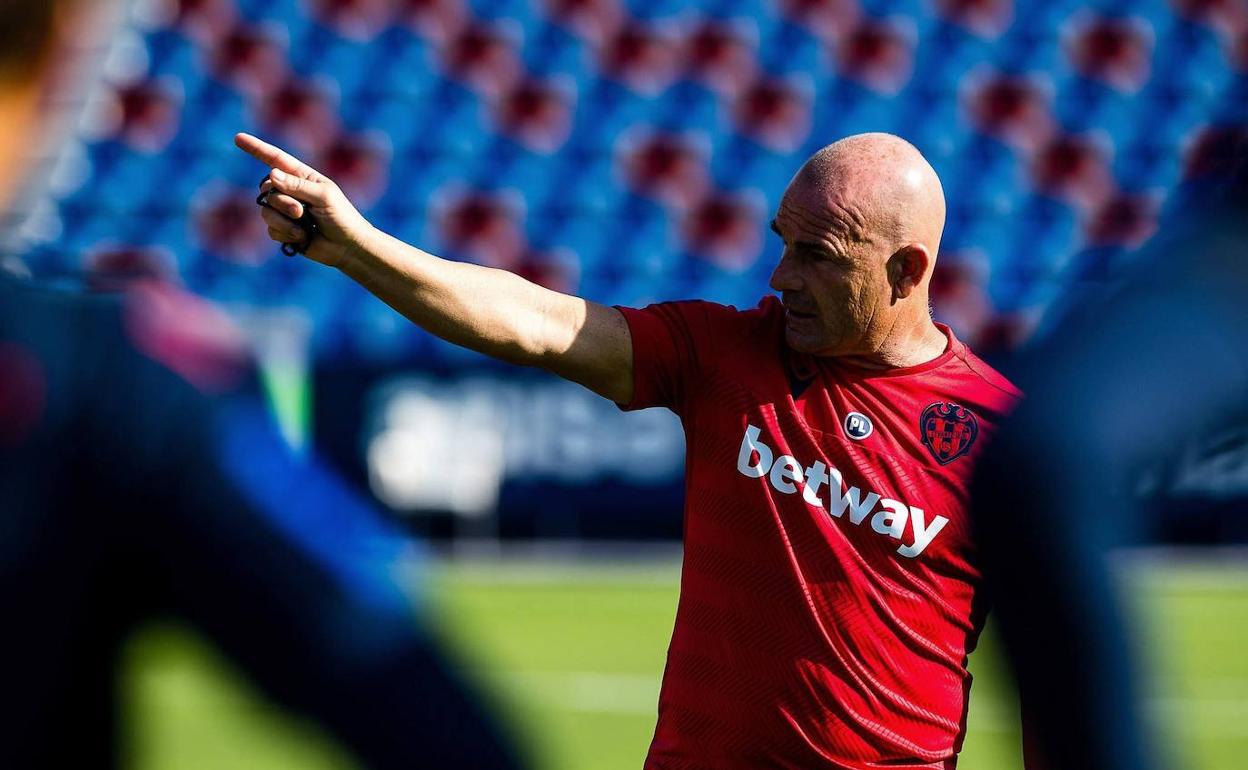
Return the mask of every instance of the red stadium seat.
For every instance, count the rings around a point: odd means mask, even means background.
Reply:
[[[465,26],[444,48],[441,57],[448,74],[485,96],[497,96],[510,89],[522,73],[521,64],[515,52],[513,43],[505,36],[499,27],[479,22],[473,22]]]
[[[857,0],[782,0],[780,7],[785,16],[809,30],[812,34],[826,41],[835,41],[857,24],[861,12]]]
[[[1105,83],[1123,92],[1136,92],[1148,81],[1153,43],[1152,27],[1144,20],[1132,18],[1090,17],[1076,21],[1065,45],[1066,53],[1073,67],[1082,74]]]
[[[1028,339],[1036,327],[1038,319],[1035,314],[1023,311],[1017,311],[993,316],[982,328],[975,343],[975,349],[980,356],[992,356],[1016,349]]]
[[[1099,207],[1114,190],[1114,183],[1106,161],[1106,153],[1100,145],[1090,137],[1066,135],[1057,138],[1040,149],[1032,159],[1030,166],[1031,179],[1039,190],[1089,209]]]
[[[526,78],[499,99],[495,107],[495,119],[501,131],[535,152],[550,153],[560,148],[568,138],[572,124],[572,99],[566,91],[552,82]]]
[[[165,81],[144,80],[118,88],[114,94],[111,135],[136,150],[146,153],[155,153],[165,149],[176,134],[180,124],[183,94],[177,84]]]
[[[239,24],[213,44],[209,54],[212,70],[217,77],[229,83],[240,91],[254,97],[262,97],[271,93],[286,80],[288,69],[286,51],[273,35],[261,28]]]
[[[913,34],[900,22],[876,20],[865,20],[839,41],[836,47],[838,67],[843,74],[879,92],[891,95],[898,93],[910,78],[913,70]]]
[[[673,37],[652,25],[634,21],[622,26],[606,40],[599,53],[599,61],[603,72],[642,94],[655,95],[673,82],[679,74],[680,64],[680,51]]]
[[[514,271],[523,278],[553,290],[568,293],[575,293],[577,289],[578,273],[575,255],[567,250],[561,249],[553,251],[541,251],[531,250],[524,253]]]
[[[511,269],[519,265],[528,246],[519,225],[517,210],[501,195],[472,190],[466,191],[452,191],[447,200],[437,207],[437,220],[442,241],[457,253],[481,264]]]
[[[930,296],[935,316],[951,327],[962,340],[976,347],[978,339],[994,317],[994,309],[987,293],[987,258],[978,252],[958,251],[954,252],[942,252],[937,260],[929,287]]]
[[[315,165],[320,171],[336,181],[348,196],[362,208],[368,208],[385,192],[390,164],[390,154],[383,138],[369,135],[346,135],[338,137],[328,144],[316,160]]]
[[[232,0],[175,0],[172,4],[171,23],[189,37],[202,43],[206,43],[217,40],[226,34],[235,26],[238,17],[236,5]]]
[[[464,0],[395,0],[397,17],[421,36],[434,43],[444,43],[455,37],[464,26],[468,24],[471,17]]]
[[[602,45],[625,22],[625,12],[618,0],[546,0],[545,7],[547,14],[560,24],[571,30],[590,45]]]
[[[787,152],[796,149],[808,137],[811,126],[811,110],[810,99],[791,83],[777,79],[764,79],[754,83],[738,97],[733,107],[733,115],[738,131],[776,151]]]
[[[1014,9],[1012,0],[936,0],[935,9],[938,14],[947,20],[985,38],[994,38],[1002,34],[1012,21]]]
[[[723,95],[734,95],[754,81],[758,70],[753,43],[736,27],[724,22],[708,19],[701,22],[684,42],[685,69],[688,76]]]
[[[1240,0],[1171,0],[1171,4],[1176,13],[1189,19],[1230,31],[1241,29],[1248,21],[1248,6]]]
[[[745,270],[755,261],[761,248],[762,230],[760,206],[741,194],[718,192],[709,196],[691,210],[685,218],[683,229],[689,251],[711,261],[722,268],[733,271]]]
[[[287,137],[299,147],[316,150],[326,147],[337,135],[339,127],[338,111],[335,102],[323,87],[310,80],[290,79],[257,105],[258,117],[267,130]]]
[[[213,189],[209,188],[195,195],[192,216],[196,238],[204,250],[224,259],[244,264],[257,265],[281,254],[268,238],[266,224],[255,215],[255,191],[248,189],[229,188]]]
[[[620,168],[631,189],[673,207],[685,209],[689,207],[705,196],[709,182],[703,155],[688,138],[676,135],[661,133],[647,136],[640,141],[629,141],[621,153]]]
[[[980,82],[972,84],[965,102],[972,123],[982,132],[1024,149],[1036,147],[1049,137],[1054,129],[1050,111],[1050,97],[1035,80],[1021,76],[989,75]]]
[[[395,8],[394,0],[313,0],[309,4],[314,17],[346,38],[357,40],[371,40],[389,25],[393,19]]]
[[[1092,246],[1122,246],[1133,248],[1140,246],[1156,231],[1160,202],[1156,196],[1143,194],[1119,194],[1108,199],[1094,211],[1085,226],[1086,240]]]

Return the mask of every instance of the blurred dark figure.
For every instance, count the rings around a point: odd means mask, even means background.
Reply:
[[[1106,564],[1106,550],[1145,535],[1152,525],[1146,504],[1135,494],[1145,478],[1165,478],[1185,449],[1205,442],[1248,417],[1248,176],[1246,131],[1226,130],[1215,158],[1191,158],[1191,179],[1177,190],[1169,221],[1112,288],[1101,286],[1072,293],[1051,332],[1018,359],[1011,375],[1029,395],[982,461],[972,496],[997,620],[1022,697],[1029,768],[1120,770],[1166,767],[1170,762],[1144,714],[1139,646]]]
[[[0,649],[5,709],[0,725],[0,768],[106,768],[117,764],[116,658],[127,634],[144,620],[173,613],[205,633],[279,703],[320,721],[368,766],[380,768],[507,768],[517,766],[498,728],[456,679],[389,570],[399,564],[408,546],[327,473],[288,454],[250,388],[249,365],[229,322],[210,306],[161,281],[136,283],[124,301],[40,289],[0,277]],[[60,63],[60,30],[96,3],[0,0],[0,213],[15,191],[20,165],[41,133],[40,92]]]

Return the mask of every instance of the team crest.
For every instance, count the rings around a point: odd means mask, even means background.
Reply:
[[[929,449],[937,461],[944,465],[968,453],[978,435],[978,423],[974,414],[969,410],[957,404],[944,402],[935,402],[925,407],[920,419],[920,431],[922,443]]]

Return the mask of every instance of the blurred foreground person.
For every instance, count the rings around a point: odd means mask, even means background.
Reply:
[[[6,709],[0,724],[0,768],[100,768],[118,764],[116,662],[126,635],[145,619],[172,614],[188,621],[207,636],[274,699],[328,727],[367,766],[381,768],[510,768],[516,765],[497,728],[455,678],[395,580],[406,545],[326,472],[290,456],[255,398],[247,395],[248,363],[228,322],[209,306],[169,286],[137,286],[123,302],[41,289],[0,278],[0,654]],[[0,204],[11,199],[19,179],[18,168],[41,134],[40,95],[61,57],[60,31],[92,3],[0,1]]]
[[[1181,450],[1248,418],[1248,163],[1243,131],[1213,174],[1181,186],[1168,222],[1115,287],[1072,296],[1070,311],[1041,342],[1023,354],[1012,371],[1030,396],[1003,428],[977,475],[972,497],[995,614],[1023,701],[1030,768],[1136,770],[1168,766],[1140,699],[1148,681],[1142,674],[1140,641],[1127,621],[1105,558],[1109,548],[1129,543],[1149,526],[1134,490],[1145,473],[1166,477],[1165,470],[1178,464]]]
[[[682,417],[687,444],[684,550],[680,596],[646,768],[953,768],[963,742],[970,676],[965,664],[984,621],[978,594],[980,575],[966,509],[970,469],[1019,392],[929,315],[928,289],[945,220],[945,200],[934,170],[913,146],[890,134],[864,134],[842,139],[812,155],[788,185],[772,226],[786,247],[770,281],[775,292],[749,311],[698,301],[664,303],[641,309],[608,307],[542,288],[508,272],[440,259],[377,231],[358,213],[334,182],[272,145],[242,133],[237,145],[274,169],[262,185],[262,213],[272,239],[345,273],[422,327],[452,342],[504,360],[548,369],[629,409],[664,406]]]

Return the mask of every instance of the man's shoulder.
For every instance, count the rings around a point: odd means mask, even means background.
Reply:
[[[783,307],[777,297],[768,296],[761,299],[755,307],[742,309],[732,305],[699,299],[692,299],[657,302],[641,308],[618,307],[629,320],[631,327],[637,320],[653,326],[656,322],[708,360],[747,351],[755,352],[760,343],[771,347],[783,318]]]
[[[6,279],[0,283],[0,337],[37,355],[49,370],[63,370],[64,379],[92,381],[99,390],[109,386],[124,389],[177,381],[209,394],[229,391],[245,379],[251,368],[250,351],[241,331],[221,308],[176,286],[139,282],[117,293],[96,293]]]
[[[752,308],[740,309],[735,306],[702,301],[706,327],[721,360],[740,359],[754,367],[774,353],[778,362],[782,348],[780,335],[783,322],[783,307],[778,298],[769,295],[764,297]]]
[[[713,325],[738,325],[745,326],[773,321],[779,318],[783,311],[783,307],[778,298],[771,294],[760,299],[755,307],[742,309],[734,305],[701,299],[686,299],[655,302],[639,309],[620,307],[624,311],[669,314]]]
[[[9,330],[24,326],[36,327],[44,333],[52,330],[42,324],[44,317],[56,317],[64,327],[76,324],[101,332],[115,328],[121,309],[119,297],[115,295],[86,293],[80,286],[67,283],[43,282],[18,278],[0,273],[0,313],[0,318]]]
[[[965,372],[966,386],[984,405],[1003,414],[1010,412],[1024,396],[1023,392],[1004,375],[986,362],[976,354],[964,343],[960,343],[955,357]]]
[[[44,362],[41,368],[47,368],[52,362],[64,360],[68,371],[80,370],[118,359],[117,349],[124,336],[120,301],[116,297],[91,295],[69,287],[15,279],[0,276],[0,341],[11,347],[20,348]]]

